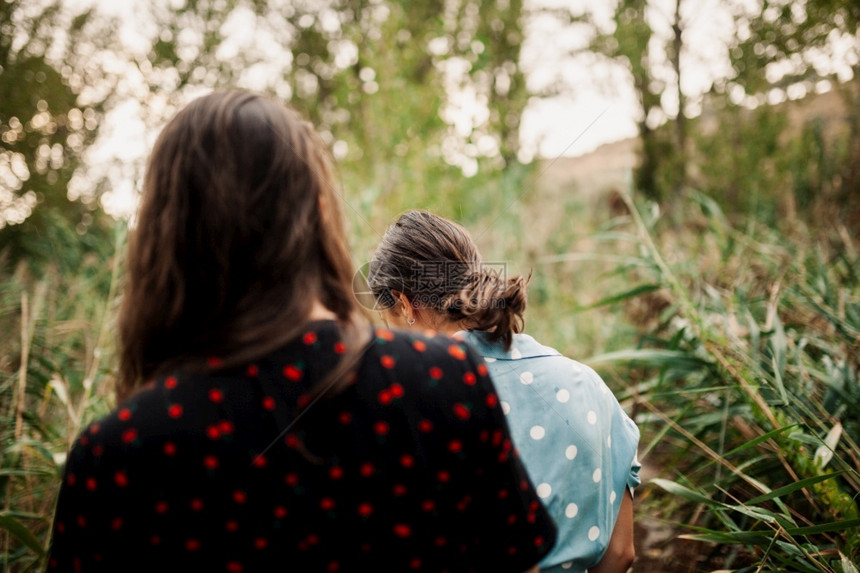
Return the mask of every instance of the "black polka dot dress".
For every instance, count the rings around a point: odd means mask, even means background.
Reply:
[[[177,374],[157,379],[123,406],[84,430],[71,449],[61,487],[48,560],[48,571],[451,571],[524,571],[551,550],[557,532],[521,464],[484,362],[464,343],[442,336],[409,334],[376,329],[352,385],[340,393],[312,402],[310,391],[346,350],[334,321],[312,322],[300,338],[260,360],[236,369],[216,369],[206,374]]]

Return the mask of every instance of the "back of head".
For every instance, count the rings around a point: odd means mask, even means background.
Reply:
[[[395,304],[394,291],[404,293],[412,303],[442,313],[447,320],[461,324],[465,328],[488,331],[492,340],[501,340],[506,347],[510,346],[513,334],[522,331],[524,324],[523,314],[526,306],[526,279],[521,276],[506,278],[497,269],[482,263],[480,254],[468,231],[454,222],[425,211],[407,211],[386,232],[370,263],[368,281],[370,288],[380,305],[387,308]]]
[[[238,90],[217,92],[195,100],[175,116],[162,131],[149,159],[139,214],[129,243],[125,294],[119,318],[121,339],[119,397],[125,397],[145,380],[169,368],[199,365],[213,355],[226,365],[257,357],[295,337],[310,315],[314,301],[319,301],[345,323],[357,325],[361,315],[350,288],[353,271],[327,150],[310,124],[278,103],[260,95]]]

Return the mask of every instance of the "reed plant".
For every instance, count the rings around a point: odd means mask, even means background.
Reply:
[[[585,359],[606,374],[622,402],[634,404],[635,418],[643,432],[639,456],[652,477],[643,489],[638,506],[639,515],[672,523],[682,531],[682,538],[700,542],[701,567],[686,570],[711,571],[708,553],[721,553],[721,569],[743,571],[856,572],[860,556],[860,319],[860,263],[855,236],[837,224],[816,234],[797,221],[785,223],[781,229],[765,226],[750,218],[740,225],[731,223],[714,202],[700,193],[690,192],[669,221],[653,204],[639,203],[624,195],[631,216],[616,221],[615,238],[628,241],[624,273],[633,280],[627,291],[610,300],[642,331],[635,345]]]
[[[125,225],[117,223],[113,240],[89,244],[72,230],[57,243],[52,240],[43,246],[56,254],[49,263],[35,268],[23,263],[11,268],[4,264],[0,284],[0,332],[4,341],[0,350],[0,563],[5,571],[30,571],[39,569],[48,544],[51,521],[66,451],[82,427],[109,408],[112,379],[115,307],[121,267],[119,257],[124,243]]]

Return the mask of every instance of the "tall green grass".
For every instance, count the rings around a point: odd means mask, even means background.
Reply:
[[[729,553],[724,566],[746,571],[855,572],[860,558],[860,385],[860,264],[855,237],[837,225],[816,237],[797,221],[780,231],[749,220],[740,228],[731,224],[712,200],[692,192],[671,221],[659,217],[653,205],[637,205],[627,196],[631,217],[620,225],[630,243],[631,260],[623,267],[636,282],[615,298],[642,327],[638,345],[592,357],[586,361],[608,373],[623,400],[633,400],[638,411],[636,419],[644,433],[639,458],[658,475],[646,487],[641,513],[680,525],[686,539],[742,549]]]
[[[114,347],[113,325],[120,273],[119,259],[125,236],[125,225],[117,225],[115,242],[71,252],[58,250],[56,259],[43,268],[33,269],[23,263],[14,269],[6,269],[0,282],[0,329],[4,342],[0,350],[0,562],[6,571],[37,571],[47,546],[50,525],[66,450],[84,425],[109,408]]]
[[[751,218],[733,224],[709,198],[691,192],[668,217],[653,205],[628,203],[628,216],[609,211],[602,196],[559,193],[549,207],[526,173],[469,181],[432,203],[399,191],[382,213],[353,199],[352,232],[358,260],[369,254],[387,222],[405,208],[427,206],[467,224],[488,261],[508,263],[508,273],[532,273],[527,329],[538,339],[598,368],[642,429],[640,457],[652,478],[638,493],[637,515],[676,524],[684,537],[721,552],[720,568],[742,571],[855,571],[860,557],[860,472],[860,259],[856,236],[836,225],[820,234],[794,222],[776,230]],[[0,555],[8,571],[38,570],[46,545],[65,449],[83,425],[110,408],[117,298],[125,229],[120,225],[115,240],[36,272],[27,268],[5,269],[0,285],[0,485]]]

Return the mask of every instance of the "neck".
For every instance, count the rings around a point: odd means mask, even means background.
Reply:
[[[441,334],[452,335],[457,332],[464,329],[460,323],[446,320],[441,314],[433,312],[431,320],[427,320],[428,316],[421,316],[419,319],[419,323],[423,322],[425,326]]]
[[[441,333],[449,336],[463,329],[459,325],[458,323],[446,322],[436,330]]]

